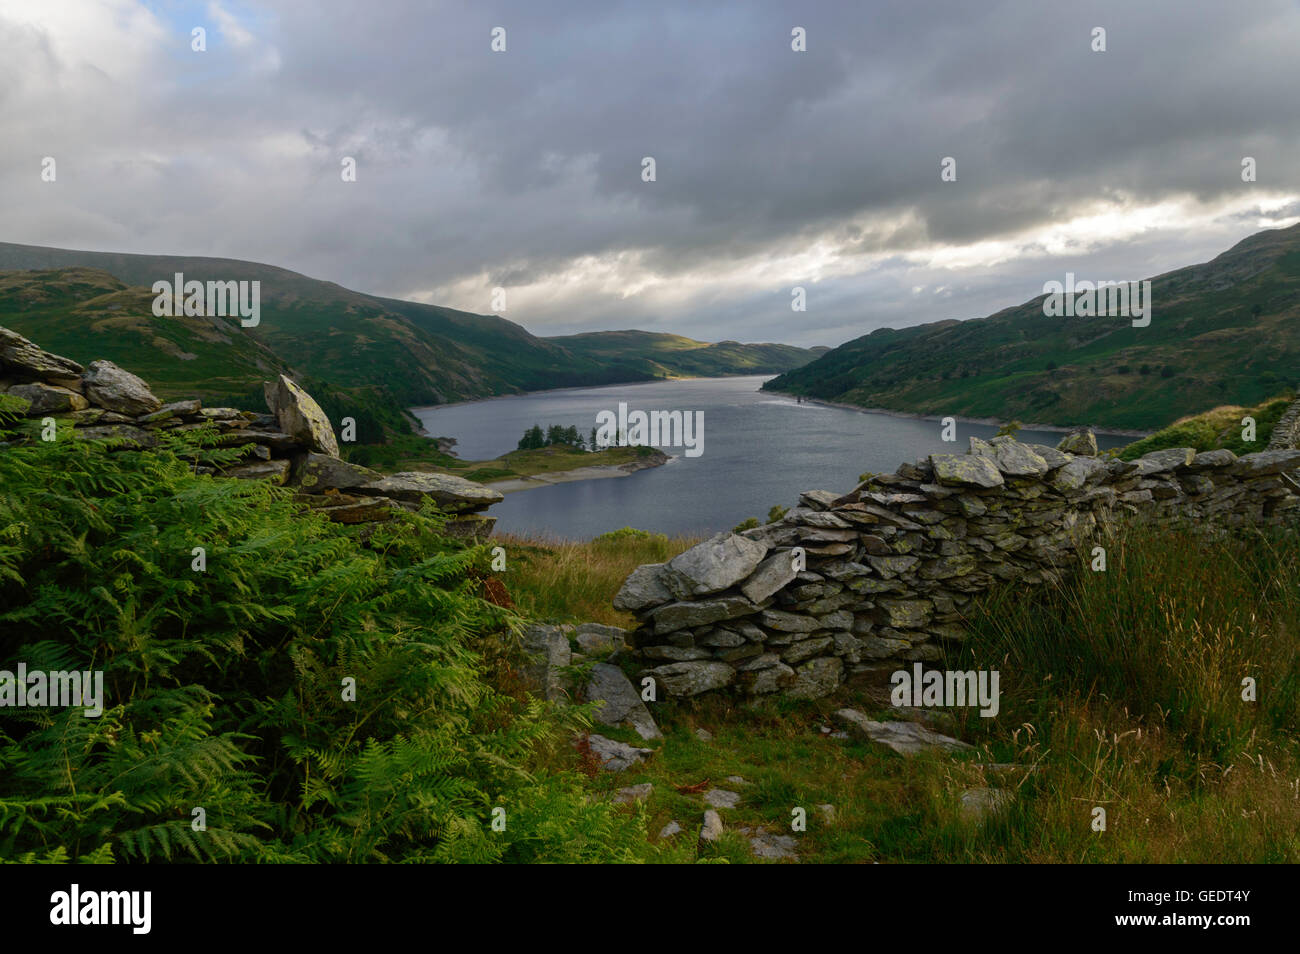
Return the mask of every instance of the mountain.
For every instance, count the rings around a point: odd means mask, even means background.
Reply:
[[[903,329],[882,329],[849,342],[767,383],[765,389],[861,406],[926,414],[1017,419],[1028,422],[1151,430],[1184,416],[1226,404],[1253,405],[1300,383],[1300,227],[1257,232],[1208,262],[1151,278],[1152,318],[1148,327],[1134,328],[1129,318],[1049,318],[1043,314],[1044,295],[981,319],[946,320]]]
[[[656,340],[675,336],[628,337],[622,332],[575,336],[586,340],[581,347],[567,348],[564,339],[545,339],[504,318],[364,294],[270,265],[229,259],[94,252],[0,243],[0,322],[82,362],[103,356],[155,383],[161,395],[189,395],[260,406],[259,387],[272,370],[290,369],[313,383],[327,412],[362,404],[391,428],[402,406],[435,404],[542,389],[642,381],[665,376],[778,372],[812,359],[818,352],[788,346],[690,342],[692,349],[660,347]],[[189,281],[261,281],[261,324],[245,329],[233,318],[154,317],[152,285],[179,272]]]
[[[554,337],[546,339],[578,355],[593,358],[610,367],[618,366],[626,368],[630,374],[646,374],[656,377],[689,376],[714,376],[743,373],[756,374],[769,373],[776,374],[800,365],[830,350],[824,346],[807,349],[774,343],[744,344],[733,341],[708,343],[673,334],[627,330],[598,332]]]

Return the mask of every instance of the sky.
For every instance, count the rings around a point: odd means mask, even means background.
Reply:
[[[361,291],[489,313],[505,288],[503,315],[541,336],[632,327],[699,338],[832,346],[884,327],[982,316],[1040,295],[1047,280],[1137,280],[1210,258],[1256,231],[1300,223],[1300,5],[1292,0],[1088,0],[893,0],[703,3],[696,0],[529,2],[0,0],[0,241],[92,250],[241,258],[280,266]],[[792,310],[794,288],[804,288],[806,311]],[[1255,181],[1243,181],[1244,158],[1254,159]],[[355,182],[344,179],[344,159],[355,159]],[[55,160],[55,181],[42,178],[47,156]]]

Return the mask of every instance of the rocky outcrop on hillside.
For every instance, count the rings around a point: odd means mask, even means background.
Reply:
[[[231,478],[267,480],[294,488],[300,503],[344,524],[389,520],[394,509],[417,510],[426,498],[448,514],[447,532],[463,537],[482,538],[489,534],[496,519],[481,512],[502,499],[502,493],[456,476],[416,472],[385,475],[339,459],[339,447],[331,423],[315,399],[284,374],[264,386],[270,413],[262,414],[230,408],[203,408],[199,399],[163,403],[143,380],[108,361],[93,361],[88,367],[47,352],[14,331],[0,327],[0,393],[20,400],[20,412],[28,418],[53,421],[54,428],[72,427],[74,439],[116,439],[124,450],[157,446],[163,434],[207,430],[215,435],[219,446],[245,449],[239,462],[220,469],[196,464],[197,470]]]
[[[1228,450],[1169,449],[1152,452],[1132,462],[1099,457],[1094,435],[1083,429],[1067,435],[1056,448],[1000,437],[988,442],[972,437],[966,454],[937,454],[866,481],[846,495],[816,489],[802,494],[798,506],[778,521],[740,534],[722,533],[665,563],[640,566],[628,577],[613,605],[636,614],[640,625],[630,637],[643,669],[668,696],[689,696],[717,690],[820,698],[850,679],[868,686],[884,684],[899,667],[940,661],[946,645],[965,639],[964,615],[974,595],[1002,582],[1033,586],[1056,580],[1097,529],[1121,514],[1145,514],[1159,522],[1182,518],[1226,528],[1273,524],[1300,519],[1300,487],[1290,473],[1300,468],[1300,449],[1278,448],[1238,457]]]

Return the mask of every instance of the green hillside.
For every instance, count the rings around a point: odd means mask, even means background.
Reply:
[[[645,373],[657,377],[694,376],[717,376],[733,374],[777,374],[800,366],[830,349],[822,348],[805,349],[774,343],[744,344],[733,341],[706,343],[679,335],[631,330],[577,334],[546,339],[575,354],[597,359],[611,367],[620,366],[632,373]]]
[[[1180,269],[1152,278],[1153,317],[1149,326],[1135,329],[1128,318],[1051,318],[1043,316],[1043,296],[978,320],[937,322],[900,330],[882,329],[844,344],[811,363],[784,374],[764,386],[771,390],[869,407],[924,413],[1149,430],[1187,415],[1227,404],[1253,406],[1300,382],[1300,226],[1257,233],[1207,263]]]
[[[675,336],[619,332],[584,335],[583,347],[567,348],[565,339],[540,338],[504,318],[367,295],[270,265],[226,259],[90,252],[0,243],[0,318],[6,326],[82,363],[105,357],[154,383],[162,396],[196,395],[208,400],[261,407],[260,382],[278,370],[290,370],[309,383],[327,412],[357,415],[363,441],[377,439],[376,430],[402,431],[401,408],[543,389],[631,382],[686,375],[778,372],[812,359],[818,352],[785,346],[690,342],[691,348],[671,349],[658,342]],[[179,271],[188,280],[261,281],[261,322],[256,328],[242,328],[237,319],[154,317],[152,282],[171,279]]]

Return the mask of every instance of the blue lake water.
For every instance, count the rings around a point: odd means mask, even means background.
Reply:
[[[768,376],[744,376],[559,390],[415,410],[430,435],[457,438],[456,453],[465,460],[490,459],[515,448],[525,430],[535,424],[573,426],[587,439],[601,410],[617,412],[619,402],[627,402],[629,410],[703,412],[703,454],[687,458],[682,447],[662,449],[674,458],[667,464],[622,477],[569,482],[507,494],[504,501],[490,508],[500,531],[583,539],[626,526],[664,533],[706,534],[730,528],[751,516],[764,520],[771,505],[795,506],[801,490],[822,489],[843,493],[853,489],[862,471],[893,472],[899,464],[933,453],[965,452],[968,436],[993,437],[997,428],[958,421],[956,444],[941,441],[941,423],[810,404],[758,391]],[[1062,433],[1024,430],[1018,436],[1025,441],[1056,445]],[[1134,438],[1098,434],[1098,444],[1104,448],[1129,444]]]

